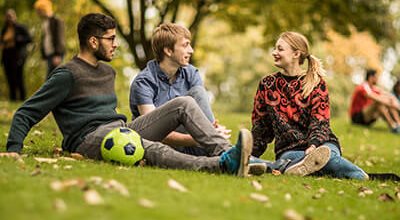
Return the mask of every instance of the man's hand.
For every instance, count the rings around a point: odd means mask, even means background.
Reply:
[[[230,139],[231,135],[231,130],[225,128],[227,127],[224,126],[219,124],[217,120],[213,123],[215,130],[216,128],[217,133],[224,137],[226,139]]]

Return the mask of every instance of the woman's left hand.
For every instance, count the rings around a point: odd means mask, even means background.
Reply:
[[[312,145],[306,149],[305,152],[306,155],[310,153],[314,150],[316,149],[315,145]]]

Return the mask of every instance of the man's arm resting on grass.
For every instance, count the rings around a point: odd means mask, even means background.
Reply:
[[[191,135],[181,133],[173,131],[167,135],[168,136],[164,138],[162,142],[168,145],[177,146],[196,146],[197,142],[193,139]],[[152,104],[146,104],[142,105],[138,105],[138,108],[140,115],[144,115],[154,110],[155,108],[156,107]]]

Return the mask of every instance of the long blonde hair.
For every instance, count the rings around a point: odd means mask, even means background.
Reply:
[[[326,76],[326,72],[323,68],[322,63],[320,59],[310,54],[309,49],[309,44],[307,38],[303,35],[299,33],[295,32],[283,32],[280,36],[280,38],[289,44],[294,51],[298,50],[301,53],[299,63],[301,66],[307,58],[308,62],[308,67],[302,84],[303,88],[302,96],[305,98],[309,96],[312,91],[314,87],[318,85],[322,77]]]

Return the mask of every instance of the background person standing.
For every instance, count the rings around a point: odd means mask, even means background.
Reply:
[[[32,40],[32,39],[26,27],[21,24],[17,23],[17,17],[15,11],[12,9],[7,9],[5,16],[5,23],[1,31],[0,44],[2,51],[2,57],[1,61],[4,67],[4,71],[6,76],[9,88],[9,99],[12,101],[21,100],[21,101],[25,99],[26,93],[23,80],[23,70],[27,55],[26,47]]]
[[[65,46],[64,25],[63,21],[59,18],[54,15],[51,1],[47,0],[39,0],[35,2],[34,7],[38,15],[43,19],[42,26],[42,37],[40,46],[42,55],[43,58],[47,60],[48,69],[47,74],[47,79],[53,69],[62,63],[65,52]]]

